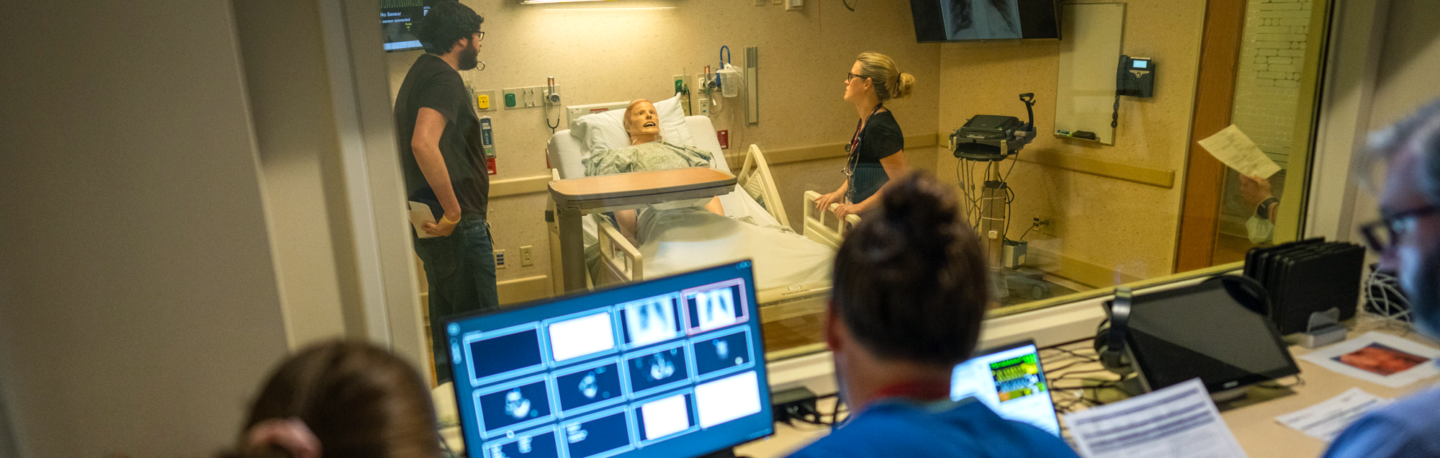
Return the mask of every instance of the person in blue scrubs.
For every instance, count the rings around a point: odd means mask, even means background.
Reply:
[[[925,172],[916,172],[889,184],[882,205],[849,233],[838,251],[834,267],[834,286],[826,326],[826,341],[832,353],[841,396],[853,412],[850,419],[829,434],[795,453],[793,457],[865,456],[870,457],[1010,457],[1021,456],[1076,457],[1075,452],[1062,440],[1034,426],[1004,419],[973,398],[949,399],[952,367],[968,358],[976,347],[985,311],[991,299],[987,279],[989,272],[979,239],[961,217],[954,191]]]
[[[1420,332],[1433,339],[1440,336],[1440,100],[1435,100],[1404,121],[1372,135],[1371,146],[1376,158],[1389,162],[1380,204],[1381,220],[1361,226],[1361,232],[1370,248],[1381,254],[1381,269],[1398,272],[1401,286],[1410,302],[1412,320]],[[1361,457],[1440,457],[1440,387],[1433,387],[1368,414],[1348,427],[1331,445],[1324,456],[1338,458]]]

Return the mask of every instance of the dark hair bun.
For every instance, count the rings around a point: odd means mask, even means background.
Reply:
[[[919,176],[912,174],[901,179],[886,189],[882,197],[880,217],[891,230],[902,233],[912,242],[922,241],[937,247],[946,246],[953,242],[958,235],[955,230],[959,217],[959,206],[953,192],[944,185],[926,174]]]

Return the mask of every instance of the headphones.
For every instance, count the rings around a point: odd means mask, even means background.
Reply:
[[[1094,341],[1094,348],[1103,366],[1110,371],[1123,376],[1131,373],[1135,370],[1125,353],[1129,319],[1134,299],[1133,291],[1129,287],[1121,286],[1115,288],[1114,299],[1108,303],[1109,318],[1099,325]],[[1263,316],[1269,316],[1269,296],[1262,284],[1250,277],[1231,275],[1211,277],[1199,285],[1220,283],[1226,291],[1236,302],[1250,310]]]
[[[1131,288],[1125,286],[1115,287],[1113,300],[1107,303],[1110,317],[1099,325],[1094,342],[1094,348],[1105,368],[1120,375],[1126,375],[1134,371],[1129,359],[1125,355],[1126,337],[1133,298],[1133,292]]]

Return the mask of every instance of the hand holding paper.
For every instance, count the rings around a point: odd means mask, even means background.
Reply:
[[[1216,158],[1229,167],[1234,169],[1242,175],[1261,178],[1268,178],[1281,170],[1257,145],[1236,126],[1232,125],[1213,135],[1197,142]]]

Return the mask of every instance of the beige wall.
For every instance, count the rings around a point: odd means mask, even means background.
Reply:
[[[130,1],[9,4],[8,13],[23,19],[0,29],[0,69],[0,139],[0,283],[0,380],[21,457],[162,456],[206,456],[234,440],[245,405],[268,370],[286,351],[286,338],[235,34],[229,2],[158,1],[139,8]]]
[[[890,104],[907,134],[932,132],[936,123],[936,99],[939,94],[938,45],[916,43],[907,0],[879,0],[862,2],[853,14],[834,2],[808,2],[800,12],[785,12],[778,4],[758,7],[747,1],[632,1],[612,4],[522,5],[510,0],[464,1],[487,18],[483,28],[487,33],[479,58],[488,64],[485,72],[464,72],[478,90],[544,85],[546,76],[556,76],[567,106],[645,98],[657,100],[671,95],[673,75],[698,72],[706,65],[717,66],[720,45],[729,45],[735,66],[742,66],[745,47],[760,47],[760,125],[744,126],[742,104],[727,98],[731,104],[712,117],[718,129],[731,130],[731,153],[742,153],[751,142],[769,150],[847,142],[857,115],[843,100],[843,78],[858,52],[873,50],[895,57],[902,70],[917,76],[913,97]],[[495,199],[490,216],[498,249],[506,249],[511,267],[498,272],[501,281],[549,273],[548,240],[543,228],[544,194]],[[483,113],[495,121],[499,180],[546,175],[544,148],[550,134],[541,108]],[[841,183],[842,160],[828,160],[781,165],[774,169],[793,223],[798,226],[800,197],[805,189],[834,189]],[[420,51],[388,54],[393,92]],[[535,267],[519,267],[518,247],[535,246]],[[563,113],[553,110],[550,119],[564,121]],[[921,152],[922,166],[933,163]]]
[[[952,131],[973,115],[988,114],[1024,116],[1024,107],[1017,99],[1018,93],[1035,92],[1037,101],[1035,109],[1038,138],[1019,154],[1023,157],[1051,153],[1183,173],[1193,102],[1204,13],[1204,0],[1142,0],[1127,2],[1122,53],[1153,58],[1161,68],[1153,99],[1122,99],[1114,146],[1053,137],[1059,46],[1057,41],[1041,41],[944,44],[941,53],[942,86],[938,129]],[[1110,270],[1122,275],[1146,278],[1167,274],[1172,270],[1182,184],[1168,189],[1020,161],[1009,180],[1017,196],[1012,208],[1011,238],[1019,237],[1035,216],[1052,221],[1053,226],[1030,233],[1032,262],[1058,268],[1080,266]],[[955,183],[956,158],[941,153],[937,166],[941,176]]]

